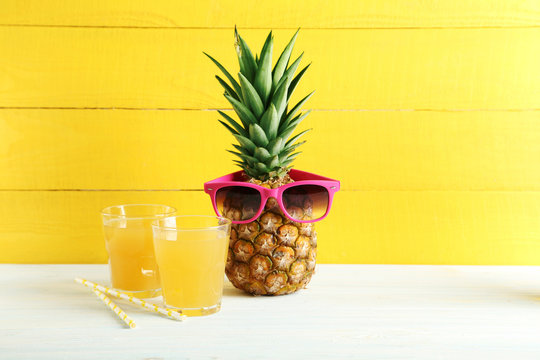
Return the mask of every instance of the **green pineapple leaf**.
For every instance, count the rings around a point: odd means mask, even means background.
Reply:
[[[297,156],[301,154],[301,152],[297,152],[295,153],[290,154],[286,157],[285,161],[289,161],[290,159],[290,161],[294,160]]]
[[[275,87],[277,93],[277,89],[284,83],[288,84],[286,85],[288,89],[291,82],[292,82],[293,76],[295,72],[298,67],[301,60],[303,56],[303,52],[285,72]],[[290,89],[289,88],[288,93],[290,93]]]
[[[250,177],[253,178],[257,178],[259,177],[259,173],[255,170],[255,164],[251,165],[253,166],[245,166],[242,168],[245,174]]]
[[[308,132],[312,130],[313,129],[307,129],[303,131],[296,135],[290,139],[285,143],[285,147],[287,147],[294,143],[295,142],[301,137]]]
[[[287,166],[292,163],[295,159],[301,152],[297,152],[297,153],[292,154],[287,157],[287,159],[281,162],[283,166]]]
[[[290,154],[297,148],[306,142],[307,141],[302,141],[290,146],[285,148],[280,152],[279,157],[282,159],[286,159],[286,157]]]
[[[263,129],[257,124],[250,124],[249,129],[250,140],[251,139],[252,139],[254,144],[264,147],[265,146],[269,143],[269,141]]]
[[[229,125],[223,121],[221,120],[217,120],[225,127],[234,135],[241,135],[238,132]]]
[[[270,31],[266,38],[260,53],[258,66],[260,66],[263,60],[263,54],[265,54],[268,50],[268,48],[271,44],[273,48],[273,36],[272,31]]]
[[[256,73],[254,82],[254,86],[261,98],[264,104],[266,104],[268,100],[271,91],[272,85],[272,71],[271,67],[272,59],[273,41],[272,32],[270,32],[261,51],[260,60],[259,66]]]
[[[284,122],[280,127],[279,131],[282,132],[282,131],[290,126],[297,127],[304,118],[311,113],[311,110],[309,110],[304,113],[299,114],[292,119],[288,122]]]
[[[250,165],[252,166],[259,161],[258,159],[249,155],[241,154],[239,156]]]
[[[235,26],[235,47],[237,54],[242,74],[251,82],[255,81],[254,80],[257,69],[257,63],[253,56],[253,55],[247,44],[240,36],[237,31]]]
[[[299,28],[295,33],[290,41],[281,54],[274,68],[273,73],[273,85],[277,88],[277,84],[282,77],[284,72],[287,67],[293,47],[299,31]]]
[[[291,82],[289,88],[289,97],[291,96],[298,83],[304,74],[311,64],[309,64],[303,68],[294,78]]]
[[[242,103],[227,95],[224,95],[231,104],[233,108],[239,117],[244,126],[244,128],[248,129],[250,124],[258,123],[255,117],[251,111]]]
[[[264,163],[259,162],[255,164],[256,169],[260,172],[264,174],[265,173],[267,173],[271,171]]]
[[[271,155],[276,155],[280,153],[283,148],[283,140],[281,137],[277,137],[277,138],[271,141],[267,147],[268,148]]]
[[[225,91],[225,93],[236,99],[240,101],[240,98],[234,89],[220,77],[217,75],[215,76],[219,83],[221,84]]]
[[[264,107],[262,102],[257,92],[253,86],[245,76],[241,73],[238,73],[242,89],[242,94],[243,98],[253,112],[256,118],[260,118],[264,111]]]
[[[284,81],[273,96],[272,101],[272,102],[276,109],[277,117],[279,119],[281,119],[287,105],[287,88],[288,84]],[[279,126],[279,120],[277,126],[278,128]]]
[[[272,156],[265,148],[261,147],[257,147],[255,150],[254,155],[259,161],[264,162],[265,162],[271,158]]]
[[[280,165],[279,158],[276,154],[275,156],[273,156],[269,164],[269,167],[272,169],[279,166]]]
[[[282,151],[289,153],[290,153],[298,147],[306,143],[305,139],[304,141],[299,142],[289,146],[283,149],[285,150]]]
[[[230,150],[225,150],[228,152],[232,154],[241,158],[242,154],[241,153]]]
[[[236,144],[232,144],[233,148],[234,147],[243,154],[245,155],[249,155],[248,151],[244,148],[241,146]]]
[[[241,135],[232,134],[235,136],[235,137],[244,148],[248,151],[252,153],[255,151],[256,147],[256,145],[248,138]]]
[[[208,54],[204,52],[203,53],[208,57],[209,57],[224,74],[229,80],[233,86],[237,94],[241,94],[241,90],[240,86],[236,80],[230,74],[220,63]]]
[[[294,117],[296,113],[301,107],[314,93],[314,91],[313,91],[297,103],[289,112],[286,117],[284,121],[284,123],[287,123],[291,121]]]
[[[285,166],[286,167],[293,162],[294,159],[290,159],[292,160],[286,160],[282,162],[282,166]],[[288,169],[292,168],[292,166],[288,168]]]
[[[245,171],[244,169],[248,167],[248,164],[247,163],[236,160],[233,160],[233,163],[235,163],[235,165],[239,167]],[[248,175],[251,176],[253,175]]]
[[[279,127],[279,132],[282,133],[283,133],[285,129],[287,129],[290,125],[292,123],[299,119],[302,115],[302,113],[301,113],[297,115],[289,121],[286,120],[282,121],[282,122]]]
[[[239,124],[227,114],[220,110],[218,110],[218,113],[224,117],[224,119],[228,121],[229,123],[234,129],[239,134],[246,137],[249,135],[247,131]]]
[[[270,104],[270,105],[266,111],[263,115],[260,123],[262,128],[267,135],[269,140],[273,140],[276,137],[279,125],[279,119],[276,108],[274,104]]]

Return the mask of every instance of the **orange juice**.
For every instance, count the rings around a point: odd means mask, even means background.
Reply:
[[[216,312],[220,309],[224,278],[224,273],[229,236],[228,230],[191,230],[181,231],[162,229],[156,229],[154,237],[156,257],[159,265],[162,290],[165,304],[169,307],[181,309],[183,314],[191,316],[205,315]]]
[[[106,248],[109,255],[111,282],[113,287],[141,298],[157,296],[161,294],[158,271],[153,248],[152,222],[158,219],[173,215],[177,210],[166,205],[152,204],[129,204],[110,206],[101,211],[104,229]]]
[[[152,219],[144,219],[133,221],[119,220],[110,220],[104,227],[106,246],[109,255],[109,259],[112,287],[129,292],[142,297],[149,297],[159,295],[160,284],[158,270],[154,255],[152,232],[151,225]]]

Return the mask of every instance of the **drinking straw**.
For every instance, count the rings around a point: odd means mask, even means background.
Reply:
[[[132,319],[128,317],[126,313],[113,302],[104,294],[100,291],[95,289],[92,289],[95,294],[115,313],[116,313],[121,320],[130,328],[132,329],[136,328],[136,324],[135,323]]]
[[[186,319],[186,316],[177,311],[164,308],[152,303],[149,303],[145,301],[128,294],[112,289],[84,279],[76,278],[75,281],[88,287],[94,289],[100,290],[100,291],[119,298],[130,301],[132,303],[142,307],[147,310],[159,313],[168,317],[172,319],[182,321]]]

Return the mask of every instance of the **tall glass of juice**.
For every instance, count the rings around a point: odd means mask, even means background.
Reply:
[[[220,310],[223,288],[225,266],[229,239],[231,220],[214,216],[187,215],[170,217],[155,221],[153,226],[154,234],[154,243],[156,258],[158,264],[164,302],[168,308],[172,308],[188,316],[199,316],[212,314]]]
[[[154,254],[152,230],[151,225],[153,221],[175,214],[176,209],[165,205],[140,204],[110,206],[102,210],[102,216],[106,248],[109,256],[109,264],[112,287],[137,297],[144,298],[159,296],[161,292],[158,269]]]

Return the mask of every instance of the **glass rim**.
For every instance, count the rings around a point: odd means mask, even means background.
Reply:
[[[161,218],[156,220],[151,224],[152,228],[157,229],[168,230],[180,232],[185,231],[190,231],[213,230],[218,229],[224,226],[231,225],[232,221],[226,217],[214,215],[177,215],[173,216],[169,216]],[[215,226],[211,226],[191,227],[181,228],[166,226],[162,226],[155,223],[172,218],[197,218],[218,219],[225,222],[224,224],[220,224]]]
[[[178,210],[172,206],[161,204],[121,204],[119,205],[113,205],[103,208],[100,212],[102,216],[106,216],[120,218],[124,218],[130,220],[153,219],[157,217],[162,216],[169,217],[168,215],[174,214]],[[123,214],[115,214],[107,213],[106,211],[113,208],[128,207],[145,207],[143,206],[150,207],[164,207],[169,209],[171,211],[168,211],[150,216],[131,216]]]

